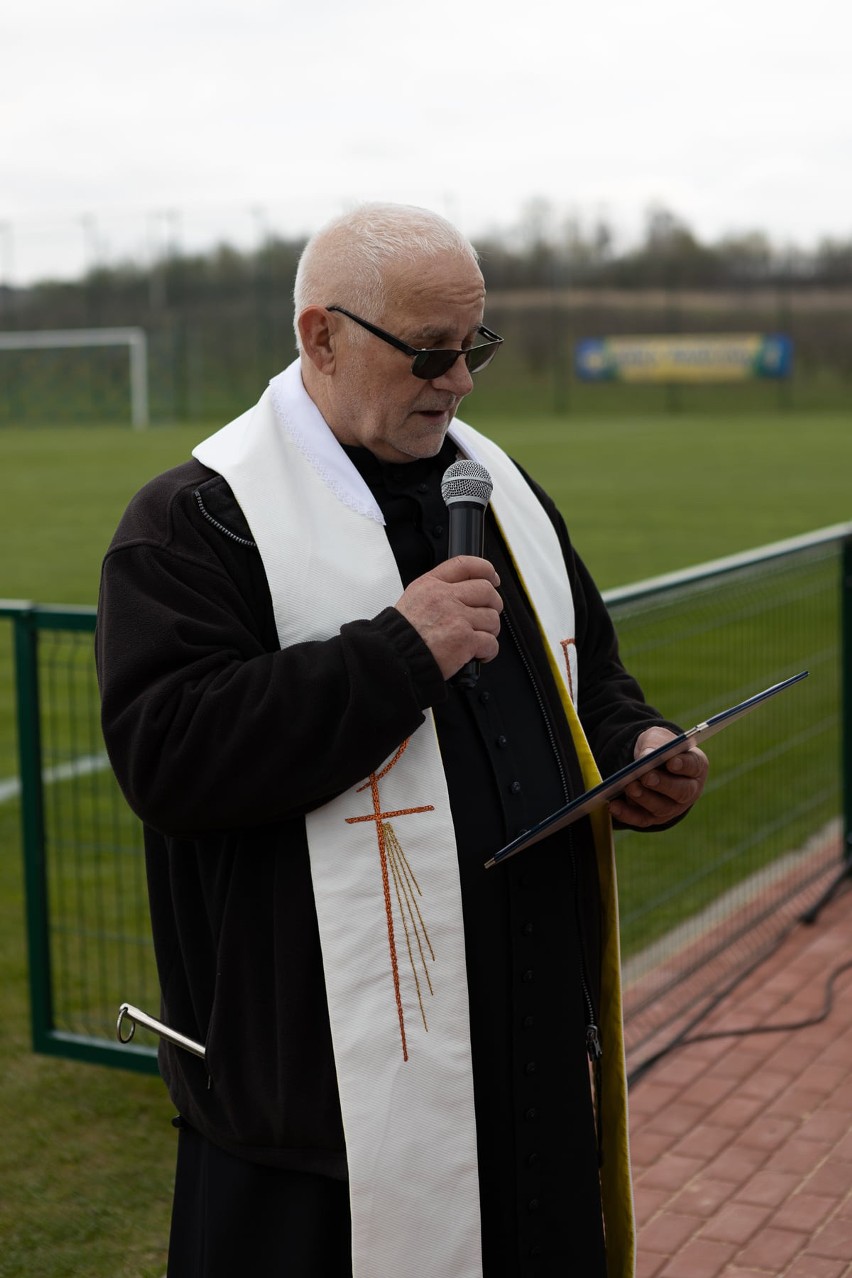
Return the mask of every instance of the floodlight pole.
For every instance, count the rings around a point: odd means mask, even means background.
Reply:
[[[145,332],[140,330],[129,340],[129,350],[132,424],[134,429],[145,429],[149,424],[148,383],[147,340]]]

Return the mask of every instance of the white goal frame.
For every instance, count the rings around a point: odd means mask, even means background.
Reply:
[[[147,335],[144,329],[136,327],[19,331],[0,332],[0,350],[24,350],[118,346],[128,346],[129,356],[131,424],[136,429],[145,429],[149,424],[148,369]]]

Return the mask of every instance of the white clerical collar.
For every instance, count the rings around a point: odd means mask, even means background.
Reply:
[[[301,374],[301,361],[297,359],[270,381],[273,409],[278,422],[327,486],[342,502],[358,513],[384,525],[384,517],[368,486],[332,432],[317,406],[304,387]]]
[[[269,382],[274,413],[277,421],[330,490],[349,508],[382,524],[386,521],[369,487],[335,436],[306,389],[302,379],[300,358],[295,360]],[[457,442],[452,423],[448,434]],[[466,456],[473,456],[466,444],[463,449]]]

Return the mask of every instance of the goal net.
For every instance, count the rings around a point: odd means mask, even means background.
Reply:
[[[129,407],[131,423],[137,429],[145,428],[149,423],[147,336],[144,329],[136,327],[116,327],[0,332],[0,382],[6,383],[4,397],[10,406],[17,400],[21,408],[19,415],[24,418],[31,417],[34,403],[46,403],[40,389],[51,379],[57,382],[60,395],[66,390],[84,363],[78,359],[73,366],[66,360],[60,365],[49,367],[46,361],[58,352],[90,354],[108,347],[120,356],[122,348],[127,352],[120,374],[122,413]],[[93,394],[97,397],[99,374],[87,366],[93,361],[86,361],[86,369],[95,387]],[[12,352],[19,352],[22,359],[11,361]],[[50,415],[50,409],[45,409],[35,415]]]

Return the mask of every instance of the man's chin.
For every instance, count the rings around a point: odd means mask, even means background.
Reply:
[[[417,426],[397,442],[396,446],[401,455],[410,460],[425,459],[435,456],[440,452],[453,417],[451,413],[443,413],[431,419],[424,419],[424,414],[416,414]]]
[[[449,421],[439,432],[423,436],[409,445],[406,450],[412,459],[427,459],[435,456],[440,452],[446,438]]]

